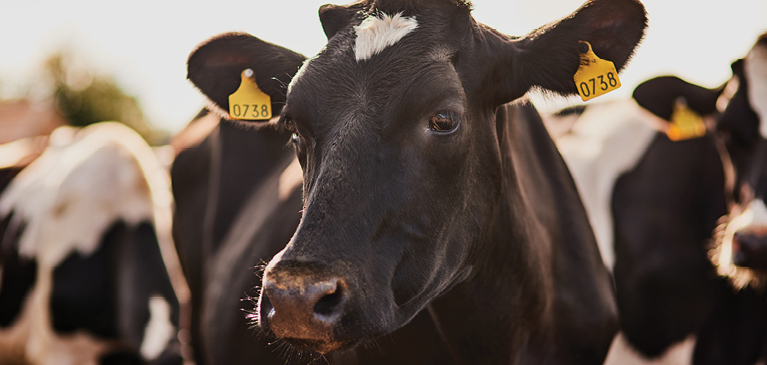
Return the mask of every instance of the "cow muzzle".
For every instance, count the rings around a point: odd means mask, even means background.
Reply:
[[[756,229],[753,227],[748,227],[737,231],[733,234],[732,243],[732,263],[738,266],[756,270],[767,270],[767,227],[760,227]]]
[[[342,277],[319,274],[304,270],[297,270],[294,265],[279,265],[266,270],[264,275],[262,291],[259,305],[260,321],[259,325],[263,328],[267,328],[276,335],[298,348],[324,354],[344,347],[346,343],[337,340],[334,334],[340,325],[350,294],[350,287]]]

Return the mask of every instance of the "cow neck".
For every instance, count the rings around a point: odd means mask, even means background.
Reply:
[[[547,248],[551,245],[538,237],[542,232],[542,225],[530,213],[535,202],[525,195],[522,184],[527,184],[519,165],[524,162],[514,155],[513,144],[529,139],[513,136],[505,122],[498,125],[500,161],[502,166],[502,192],[496,203],[493,219],[489,224],[473,259],[473,268],[471,277],[431,304],[429,310],[442,339],[452,351],[457,363],[509,363],[538,331],[545,332],[546,319],[553,296],[551,273],[546,271],[544,261],[550,258],[549,249],[538,250],[533,248]],[[507,118],[506,110],[501,108],[497,116],[501,121]],[[500,353],[499,348],[507,349]]]
[[[208,203],[214,209],[209,209],[206,219],[205,236],[208,241],[209,253],[213,254],[217,251],[230,227],[253,191],[253,187],[258,186],[282,160],[280,160],[290,136],[289,132],[275,129],[275,127],[267,126],[257,129],[238,126],[231,122],[223,121],[219,125],[218,134],[212,147],[213,161],[209,187],[213,200]]]

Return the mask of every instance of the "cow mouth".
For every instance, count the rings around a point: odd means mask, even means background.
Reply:
[[[292,338],[282,338],[285,341],[297,350],[315,352],[324,355],[333,352],[341,352],[353,348],[357,342],[320,340]]]
[[[718,227],[714,230],[708,254],[711,261],[719,275],[726,278],[736,288],[742,288],[749,286],[760,288],[767,286],[767,271],[759,267],[745,262],[737,257],[741,252],[741,248],[737,241],[733,240],[731,235],[726,234],[728,227],[737,214],[731,213],[720,218]]]
[[[277,325],[270,320],[269,314],[273,309],[268,297],[262,296],[256,310],[261,314],[253,317],[254,323],[266,333],[286,343],[296,350],[317,353],[323,355],[333,352],[342,352],[353,348],[362,340],[354,339],[338,339],[333,328],[327,328],[320,337],[315,333],[301,333],[300,328],[293,326],[289,327]]]

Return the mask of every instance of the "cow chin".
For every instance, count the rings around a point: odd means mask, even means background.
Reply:
[[[338,323],[329,326],[320,320],[310,320],[306,323],[299,323],[289,320],[284,321],[274,315],[274,309],[269,302],[269,298],[262,295],[259,301],[258,327],[267,334],[275,337],[290,345],[294,349],[302,352],[306,351],[324,355],[333,352],[343,352],[352,349],[362,342],[387,333],[388,329],[376,328],[370,326],[360,325],[360,321],[350,318],[344,318],[343,323],[349,322],[354,324],[349,326]]]
[[[351,349],[358,344],[392,332],[404,326],[435,297],[446,289],[459,276],[447,269],[439,270],[433,267],[424,268],[423,262],[406,258],[377,257],[380,261],[367,264],[379,270],[364,270],[363,263],[355,262],[351,258],[322,261],[315,259],[307,260],[305,256],[300,258],[289,250],[285,250],[274,257],[264,270],[257,312],[258,326],[266,333],[285,341],[296,349],[324,354]],[[389,270],[379,268],[393,268]]]
[[[297,350],[315,352],[324,355],[333,352],[342,352],[350,349],[356,346],[358,342],[345,342],[341,341],[337,342],[330,341],[312,340],[289,338],[285,337],[283,340]]]

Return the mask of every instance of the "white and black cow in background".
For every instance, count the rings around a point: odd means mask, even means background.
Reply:
[[[716,232],[711,257],[720,274],[727,277],[739,295],[750,300],[728,303],[719,321],[712,324],[709,333],[713,340],[728,343],[737,348],[718,355],[739,356],[747,360],[758,359],[763,362],[767,360],[767,297],[765,286],[767,279],[767,212],[764,205],[767,198],[767,33],[760,36],[756,43],[744,59],[734,62],[732,67],[737,87],[737,91],[724,111],[718,124],[718,131],[722,137],[733,164],[735,175],[735,203],[731,208],[728,216],[723,217],[721,225]]]
[[[721,118],[718,128],[724,136],[727,149],[732,159],[736,175],[735,184],[737,188],[735,197],[738,204],[733,209],[721,228],[714,259],[721,274],[729,277],[737,288],[744,287],[750,284],[763,288],[767,274],[767,209],[765,205],[767,194],[767,34],[763,34],[745,58],[734,63],[732,67],[738,81],[737,91]]]
[[[178,269],[170,233],[171,197],[167,173],[141,137],[126,126],[116,123],[99,123],[79,130],[63,126],[52,133],[47,147],[38,158],[22,169],[13,166],[4,172],[11,177],[0,198],[0,364],[64,365],[95,364],[182,364],[178,338],[179,303],[171,278],[176,286],[183,285],[183,276],[170,274],[168,269]]]
[[[303,200],[296,189],[280,198],[280,179],[289,174],[292,158],[282,155],[272,161],[272,171],[250,193],[219,246],[191,247],[201,253],[182,253],[181,257],[201,257],[203,288],[199,333],[207,364],[285,363],[269,344],[275,337],[289,349],[321,354],[330,363],[602,364],[618,324],[609,274],[603,266],[580,199],[566,167],[535,110],[527,103],[509,104],[535,86],[564,94],[576,93],[573,77],[579,66],[579,41],[589,41],[596,53],[622,69],[644,31],[646,20],[643,6],[637,1],[612,0],[590,1],[573,14],[519,38],[505,36],[473,20],[468,2],[444,0],[420,1],[389,0],[321,7],[320,18],[329,41],[323,52],[310,59],[242,33],[225,34],[209,40],[193,52],[188,63],[188,78],[210,99],[215,111],[228,110],[228,96],[238,88],[243,70],[253,69],[258,86],[271,97],[276,128],[289,129],[303,174]],[[271,259],[264,272],[258,304],[237,301],[257,283],[251,267]],[[238,308],[248,311],[264,335],[260,340],[249,333]],[[215,204],[228,177],[220,176],[205,190],[219,194],[206,200]],[[211,233],[208,219],[201,227]]]
[[[590,104],[546,119],[549,125],[573,124],[569,132],[556,137],[556,143],[572,174],[587,210],[605,265],[613,271],[622,332],[608,358],[608,364],[642,363],[648,360],[627,359],[634,351],[663,363],[690,362],[694,341],[683,341],[701,329],[718,303],[724,284],[713,275],[714,270],[707,257],[706,248],[719,217],[726,212],[725,179],[720,155],[712,135],[676,142],[666,136],[675,103],[682,101],[692,110],[705,118],[709,127],[713,128],[717,101],[724,88],[709,90],[673,77],[659,77],[645,82],[636,88],[632,99]]]
[[[758,136],[751,109],[744,109],[745,86],[742,82],[737,93],[737,80],[743,78],[742,62],[733,64],[734,78],[718,89],[706,89],[673,77],[662,77],[650,80],[637,87],[631,100],[609,102],[571,109],[547,120],[557,134],[557,144],[573,174],[593,226],[606,266],[613,268],[622,331],[605,364],[753,364],[764,357],[767,308],[757,292],[750,288],[735,292],[714,275],[715,269],[706,258],[712,231],[731,198],[732,180],[725,177],[731,162],[715,131],[735,124],[739,129],[727,144],[728,149],[735,150],[735,166],[739,165],[738,151],[749,150],[756,143],[747,139]],[[675,106],[680,100],[704,119],[709,133],[702,137],[674,142],[667,135]],[[653,360],[632,356],[630,347]],[[557,124],[572,126],[565,135]]]
[[[300,220],[301,200],[301,171],[292,149],[286,147],[292,134],[288,131],[269,128],[249,129],[224,121],[217,125],[204,139],[181,150],[172,165],[171,172],[173,192],[176,203],[173,227],[174,240],[191,292],[191,338],[196,364],[281,363],[281,354],[265,347],[254,346],[252,326],[242,312],[243,308],[252,312],[252,305],[246,297],[259,295],[252,289],[259,279],[253,273],[253,268],[276,254],[291,237]],[[203,113],[190,124],[190,130],[219,119],[218,115]]]

